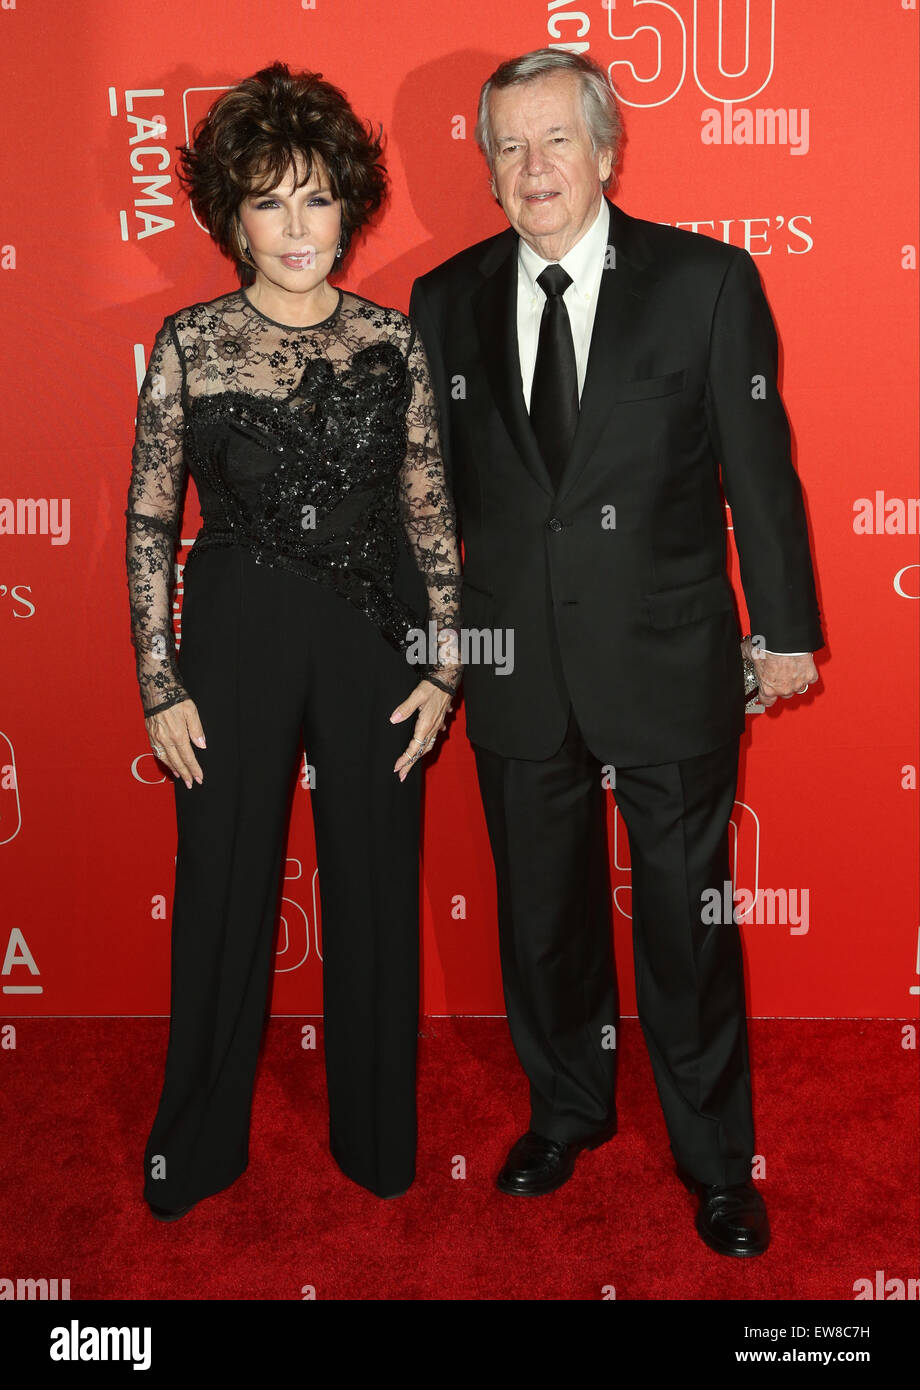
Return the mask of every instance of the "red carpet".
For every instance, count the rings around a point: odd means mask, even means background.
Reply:
[[[492,1184],[507,1148],[527,1122],[526,1089],[502,1019],[426,1019],[420,1045],[418,1180],[405,1197],[381,1202],[344,1179],[328,1153],[322,1054],[300,1050],[301,1019],[282,1018],[269,1025],[255,1096],[249,1169],[234,1185],[171,1226],[154,1222],[141,1198],[143,1149],[159,1093],[168,1024],[162,1019],[18,1019],[17,1046],[1,1053],[4,1079],[0,1149],[0,1279],[68,1278],[71,1299],[301,1299],[310,1285],[319,1299],[600,1300],[612,1285],[618,1300],[854,1299],[854,1281],[918,1277],[918,1149],[917,1052],[901,1048],[902,1022],[865,1020],[755,1020],[751,1026],[756,1115],[774,1243],[763,1258],[739,1260],[716,1256],[700,1243],[691,1222],[695,1204],[673,1175],[664,1127],[638,1022],[626,1019],[621,1030],[619,1133],[605,1148],[580,1156],[574,1178],[555,1195],[531,1199],[506,1198]],[[466,1179],[451,1177],[457,1155],[466,1161]]]

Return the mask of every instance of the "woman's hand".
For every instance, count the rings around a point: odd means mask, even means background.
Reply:
[[[399,779],[403,782],[414,764],[424,753],[430,752],[434,746],[438,732],[442,729],[447,713],[453,705],[450,695],[423,679],[403,703],[390,715],[390,723],[396,723],[408,718],[414,711],[419,710],[413,737],[405,752],[394,765],[394,772],[399,772]]]
[[[200,784],[203,780],[203,773],[195,756],[192,742],[197,743],[202,749],[207,746],[195,702],[188,698],[146,718],[145,723],[154,753],[177,777],[181,777],[187,787],[191,790],[192,778]]]

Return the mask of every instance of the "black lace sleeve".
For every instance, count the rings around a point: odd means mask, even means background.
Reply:
[[[145,718],[188,698],[177,662],[172,619],[176,552],[186,471],[183,453],[182,367],[169,319],[165,320],[157,335],[139,395],[126,518],[126,557],[132,641],[135,650],[137,675]]]
[[[454,505],[446,479],[440,445],[438,409],[431,383],[428,360],[421,340],[413,327],[407,359],[411,390],[407,414],[407,453],[400,477],[400,511],[408,540],[428,592],[428,622],[435,622],[438,644],[437,663],[427,667],[422,677],[450,693],[456,692],[462,677],[458,631],[461,577]]]

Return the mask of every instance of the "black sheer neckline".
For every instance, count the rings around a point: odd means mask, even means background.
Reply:
[[[186,687],[173,623],[177,548],[188,473],[194,478],[203,522],[183,569],[194,589],[196,569],[213,548],[242,546],[259,560],[325,585],[364,614],[416,672],[449,691],[458,688],[463,665],[442,663],[439,643],[423,653],[416,640],[426,621],[442,632],[459,624],[460,568],[454,509],[440,447],[438,408],[423,343],[405,314],[339,289],[339,303],[321,325],[277,325],[239,289],[212,301],[198,302],[166,317],[156,337],[139,395],[127,512],[126,549],[132,636],[144,713],[148,717],[196,695]],[[403,549],[414,559],[419,581],[399,573]]]
[[[338,301],[332,312],[324,319],[313,324],[299,326],[282,323],[271,318],[253,304],[244,290],[241,289],[240,294],[244,305],[263,320],[289,332],[308,332],[329,326],[336,320],[341,309],[344,297],[344,291],[340,288],[335,286],[338,297]]]

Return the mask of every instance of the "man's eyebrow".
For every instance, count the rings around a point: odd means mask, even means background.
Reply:
[[[547,129],[543,134],[550,135],[561,132],[566,132],[571,128],[566,124],[557,124]],[[496,136],[499,143],[522,138],[516,135],[505,134]]]

